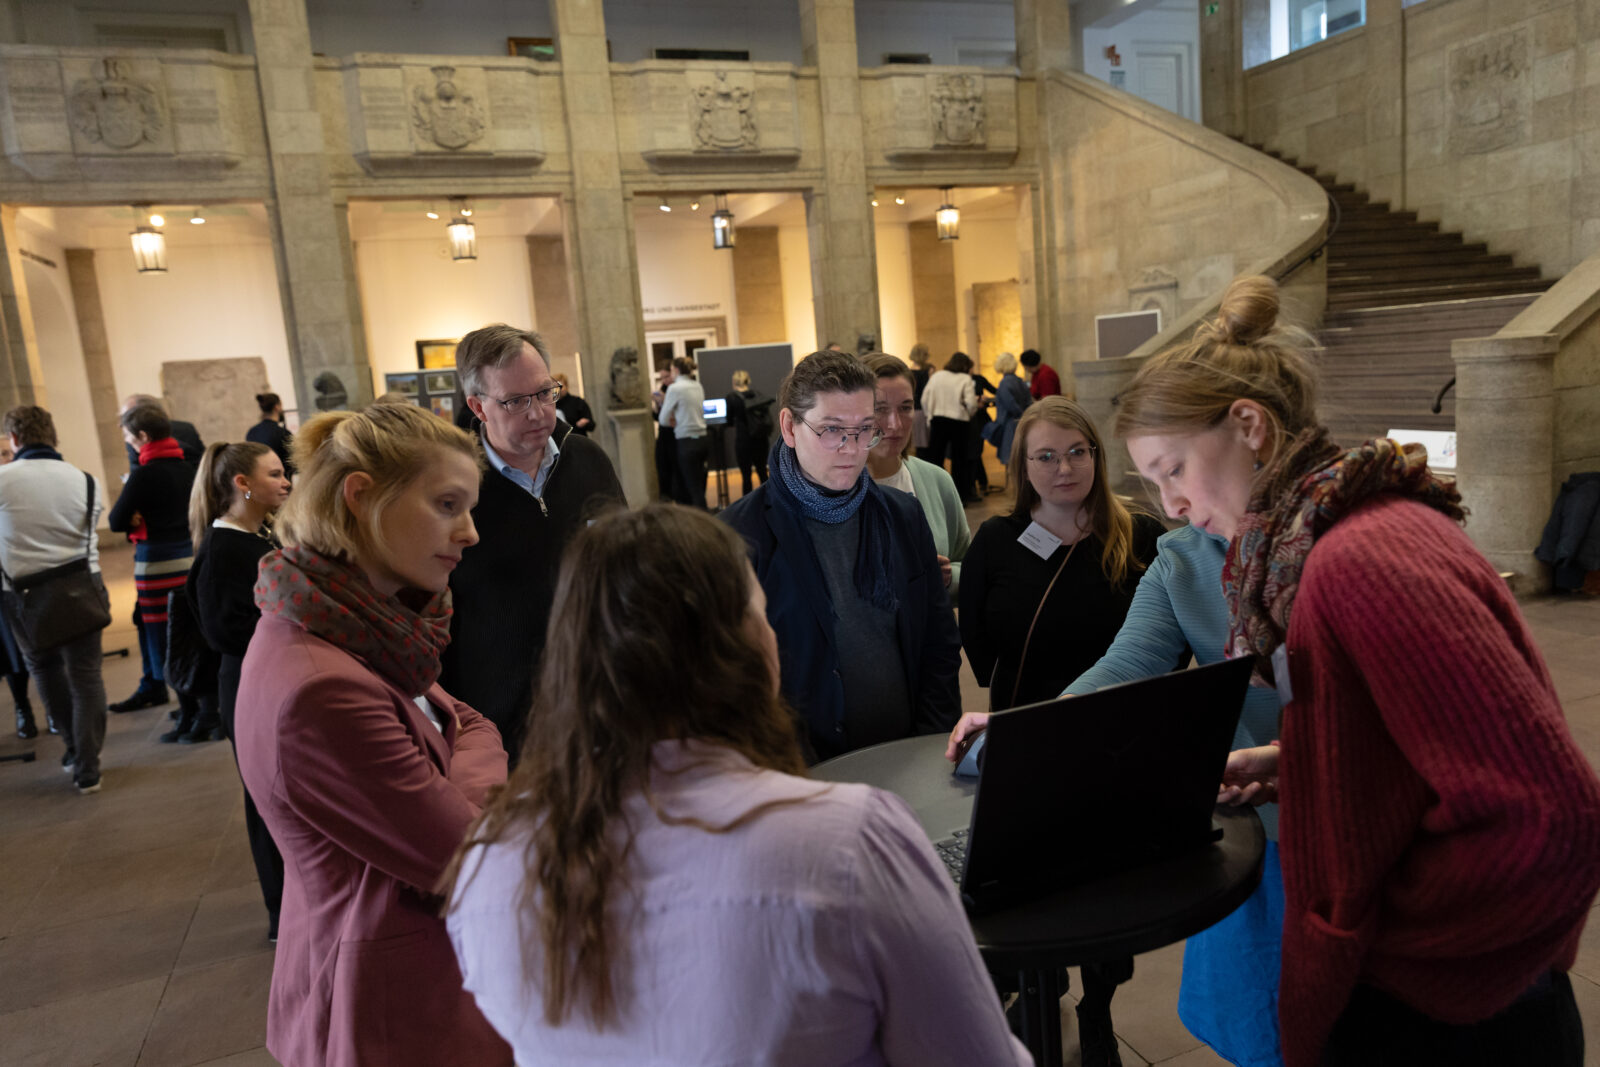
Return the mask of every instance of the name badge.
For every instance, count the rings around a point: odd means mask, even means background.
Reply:
[[[1281,707],[1286,706],[1293,701],[1292,683],[1290,676],[1289,659],[1286,645],[1280,644],[1272,653],[1271,658],[1277,693]]]
[[[1019,542],[1042,559],[1047,560],[1061,546],[1062,541],[1039,523],[1033,521],[1018,538]]]

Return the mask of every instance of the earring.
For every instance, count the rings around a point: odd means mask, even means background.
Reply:
[[[1263,463],[1258,459],[1253,463],[1253,471],[1257,472],[1261,471],[1263,467]]]
[[[246,490],[245,499],[248,501],[252,499],[252,493],[250,490]],[[1260,465],[1258,461],[1257,465],[1257,469],[1259,469]]]

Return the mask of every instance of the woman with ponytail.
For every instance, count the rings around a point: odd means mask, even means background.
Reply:
[[[231,743],[235,743],[235,709],[243,660],[260,615],[253,595],[260,560],[277,545],[266,523],[288,497],[291,486],[282,461],[268,445],[248,442],[210,444],[203,455],[191,495],[190,512],[191,537],[198,547],[186,591],[205,641],[220,659],[217,682],[221,729]],[[283,885],[283,860],[247,789],[244,798],[247,836],[269,918],[268,938],[276,941]]]
[[[1218,316],[1188,343],[1150,359],[1117,401],[1117,430],[1171,517],[1230,540],[1221,579],[1229,606],[1229,654],[1255,657],[1258,684],[1275,688],[1284,706],[1275,744],[1235,751],[1219,799],[1231,803],[1277,801],[1284,909],[1278,1011],[1286,1067],[1435,1063],[1580,1065],[1583,1033],[1567,974],[1600,880],[1600,783],[1569,732],[1547,670],[1506,583],[1466,537],[1459,493],[1430,472],[1421,446],[1378,440],[1341,448],[1317,419],[1310,337],[1280,323],[1277,285],[1257,276],[1230,285]]]
[[[283,547],[262,557],[254,597],[262,615],[244,658],[234,723],[240,772],[285,860],[285,881],[267,1024],[267,1048],[284,1067],[429,1066],[510,1067],[512,1056],[467,995],[439,911],[440,879],[492,787],[505,782],[506,758],[496,727],[439,687],[440,655],[449,638],[451,572],[478,538],[471,515],[479,490],[481,458],[473,439],[444,420],[410,405],[372,405],[362,411],[322,413],[304,426],[293,444],[298,478],[276,524]]]

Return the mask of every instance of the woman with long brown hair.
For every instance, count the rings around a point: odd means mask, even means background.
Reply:
[[[573,540],[563,564],[555,604],[533,725],[516,772],[474,825],[455,865],[447,919],[468,990],[523,1063],[1022,1064],[1028,1055],[1008,1032],[952,885],[912,813],[899,798],[867,786],[808,782],[790,715],[779,698],[778,654],[763,595],[738,534],[703,514],[669,505],[602,517]]]

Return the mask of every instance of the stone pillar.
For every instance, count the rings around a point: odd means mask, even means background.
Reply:
[[[1063,262],[1072,245],[1069,160],[1072,147],[1071,112],[1073,105],[1064,86],[1051,78],[1071,69],[1072,38],[1068,0],[1014,0],[1019,69],[1024,79],[1032,83],[1040,177],[1030,190],[1033,263],[1032,275],[1022,294],[1025,324],[1024,339],[1060,374],[1065,392],[1073,393],[1072,368],[1059,354],[1068,333],[1064,312],[1071,302],[1071,294],[1063,293],[1057,279],[1063,275]],[[1031,305],[1032,333],[1027,332]]]
[[[0,362],[0,413],[19,404],[46,404],[43,380],[23,271],[18,239],[16,206],[0,204],[0,343],[5,348]]]
[[[65,256],[68,279],[73,300],[103,468],[108,475],[123,468],[127,462],[118,414],[119,401],[99,290],[93,249],[65,249]]]
[[[1123,357],[1111,359],[1081,361],[1073,364],[1076,398],[1099,430],[1105,452],[1106,469],[1113,491],[1133,495],[1141,490],[1141,483],[1127,450],[1125,440],[1113,434],[1114,413],[1113,399],[1130,383],[1144,361],[1142,358]]]
[[[1555,362],[1560,340],[1554,333],[1455,340],[1451,349],[1456,368],[1457,483],[1471,513],[1465,528],[1484,555],[1500,570],[1513,572],[1512,587],[1520,594],[1543,591],[1549,584],[1549,573],[1533,556],[1555,498]]]
[[[315,413],[314,379],[325,370],[339,376],[353,407],[372,399],[373,382],[367,356],[345,206],[333,196],[315,90],[313,62],[304,0],[248,0],[272,177],[272,196],[267,205],[274,245],[298,406],[303,418]]]
[[[778,231],[777,227],[751,227],[738,230],[733,256],[734,290],[740,344],[781,343],[788,339],[786,326]]]
[[[1216,13],[1207,13],[1208,5],[1202,1],[1200,20],[1200,66],[1202,121],[1208,127],[1229,136],[1243,136],[1247,129],[1245,100],[1243,37],[1244,8],[1248,5],[1265,9],[1265,0],[1221,0]]]
[[[609,384],[610,360],[615,349],[632,348],[642,353],[644,332],[630,196],[624,193],[603,14],[599,0],[550,0],[559,56],[568,135],[574,172],[573,191],[562,205],[582,367],[590,404],[596,414],[599,442],[610,453],[631,504],[640,505],[655,497],[653,439],[649,434],[648,392],[627,407],[613,404]]]
[[[848,351],[854,351],[861,337],[871,336],[874,348],[881,345],[875,248],[875,231],[863,147],[865,141],[853,0],[800,0],[803,64],[818,68],[824,174],[823,185],[808,196],[806,202],[818,345],[836,342]]]
[[[572,297],[571,280],[563,238],[528,236],[527,243],[537,331],[543,336],[551,356],[551,372],[566,372],[585,399],[600,383],[592,383],[579,367],[580,344],[577,319]]]
[[[928,345],[935,368],[941,366],[959,346],[958,302],[955,281],[953,248],[951,242],[939,240],[934,222],[915,222],[907,226],[916,334],[916,341]]]

